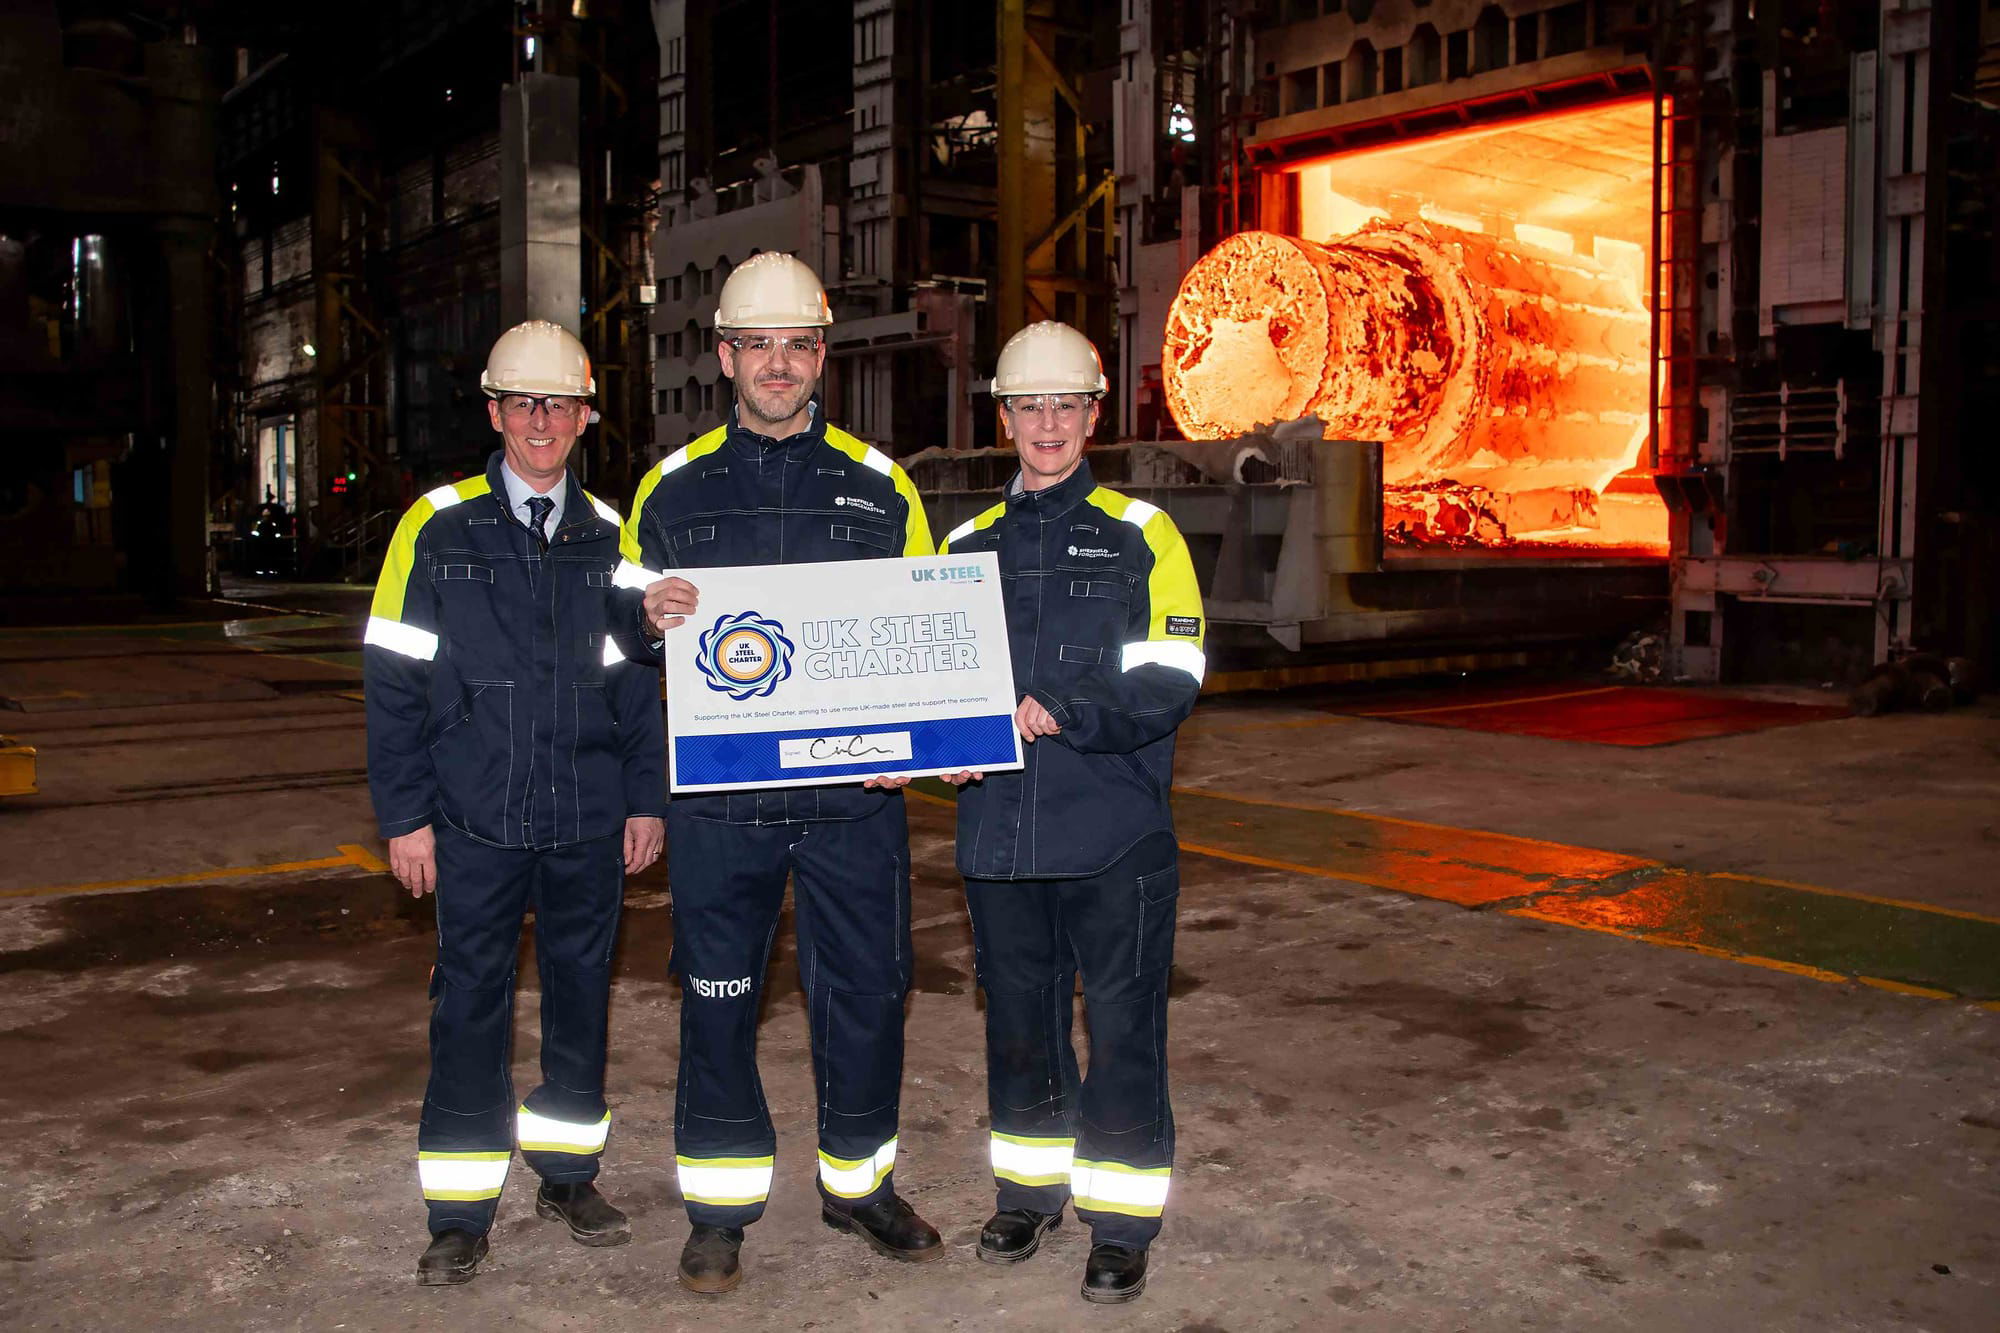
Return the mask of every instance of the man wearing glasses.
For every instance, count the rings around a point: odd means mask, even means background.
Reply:
[[[385,557],[364,641],[370,791],[393,873],[415,897],[436,890],[438,949],[430,983],[432,1064],[418,1138],[419,1176],[433,1237],[417,1268],[422,1285],[459,1285],[475,1276],[516,1144],[539,1177],[536,1212],[565,1223],[576,1242],[603,1247],[628,1241],[627,1218],[594,1188],[611,1121],[603,1090],[610,966],[625,876],[649,866],[661,853],[666,798],[657,674],[626,658],[645,652],[628,614],[611,621],[621,519],[568,475],[565,462],[587,424],[594,381],[583,345],[555,323],[528,321],[500,336],[482,378],[491,424],[502,440],[483,474],[429,491],[405,515]],[[542,1017],[541,1084],[516,1103],[510,1071],[515,968],[524,913],[533,910]]]
[[[680,1261],[679,1280],[692,1291],[720,1294],[740,1283],[743,1230],[763,1215],[773,1174],[775,1137],[756,1066],[756,1031],[763,984],[789,872],[793,885],[800,981],[807,994],[818,1114],[818,1185],[825,1224],[855,1234],[887,1257],[921,1261],[942,1256],[939,1236],[894,1190],[905,999],[911,980],[908,835],[899,777],[857,784],[678,797],[669,807],[669,875],[675,926],[673,969],[683,981],[676,1129],[678,1177],[692,1227]],[[647,570],[676,570],[930,555],[933,548],[924,512],[909,478],[887,455],[823,421],[813,395],[825,362],[830,310],[817,276],[789,254],[767,253],[750,258],[726,279],[716,315],[722,369],[734,386],[729,422],[664,459],[641,480],[625,530],[625,559]],[[641,616],[649,634],[664,635],[696,610],[695,584],[675,574],[647,586]]]
[[[998,1202],[977,1243],[980,1259],[1006,1265],[1029,1259],[1069,1202],[1093,1233],[1081,1294],[1088,1301],[1117,1304],[1140,1296],[1170,1185],[1174,1140],[1166,1067],[1166,1010],[1178,891],[1177,849],[1169,805],[1175,732],[1194,704],[1205,669],[1201,599],[1186,544],[1166,512],[1095,484],[1084,454],[1107,385],[1095,347],[1074,328],[1045,321],[1025,328],[1002,348],[992,390],[1021,464],[1002,501],[948,534],[949,553],[996,551],[1003,581],[1025,768],[1016,772],[952,775],[959,786],[957,864],[966,884],[979,982],[986,992],[991,1162]],[[1089,1075],[1081,1080],[1071,1041],[1073,995],[1080,972],[1088,1015]]]

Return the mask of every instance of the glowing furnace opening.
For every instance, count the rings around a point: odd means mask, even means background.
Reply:
[[[1225,241],[1190,270],[1169,316],[1164,359],[1166,402],[1190,438],[1221,438],[1310,413],[1326,421],[1329,436],[1384,442],[1385,524],[1392,538],[1423,544],[1537,544],[1665,550],[1665,510],[1637,466],[1645,449],[1650,365],[1651,103],[1637,100],[1338,155],[1296,169],[1298,236],[1246,232]]]

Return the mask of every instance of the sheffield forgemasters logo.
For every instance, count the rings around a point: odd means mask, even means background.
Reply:
[[[792,642],[785,636],[782,624],[752,610],[719,619],[698,640],[697,665],[710,688],[740,701],[768,695],[791,674]]]

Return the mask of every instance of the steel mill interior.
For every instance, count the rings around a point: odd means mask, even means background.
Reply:
[[[0,7],[0,541],[0,1108],[19,1151],[0,1215],[0,1326],[9,1329],[755,1329],[1594,1330],[1992,1333],[2000,1317],[2000,367],[2000,0],[650,0],[15,0]],[[1102,358],[1090,475],[1183,535],[1202,607],[1200,700],[1179,731],[1170,794],[1181,884],[1167,1013],[1176,1156],[1145,1297],[1121,1310],[1078,1303],[1091,1232],[1072,1213],[1026,1264],[979,1262],[993,1191],[987,1016],[956,843],[958,788],[929,776],[908,787],[911,960],[896,1187],[943,1235],[941,1263],[903,1265],[819,1224],[809,994],[789,898],[754,1026],[778,1145],[769,1203],[726,1298],[676,1284],[689,1222],[675,1144],[685,1004],[666,859],[626,879],[612,968],[604,1194],[631,1216],[630,1245],[583,1248],[538,1216],[533,1172],[509,1176],[476,1282],[437,1292],[412,1280],[425,1229],[416,1169],[440,909],[399,886],[371,799],[365,640],[405,514],[481,483],[504,418],[487,360],[503,330],[546,319],[582,345],[595,386],[569,471],[621,515],[689,442],[740,420],[717,311],[724,285],[770,251],[800,259],[827,300],[812,420],[850,432],[867,471],[908,478],[934,537],[975,530],[1022,467],[995,378],[1009,338],[1043,320],[1070,325]],[[531,913],[515,973],[513,1077],[531,1087],[546,1000]]]

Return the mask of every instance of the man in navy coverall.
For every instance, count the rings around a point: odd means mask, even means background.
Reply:
[[[644,657],[643,639],[621,603],[613,625],[620,517],[570,477],[565,462],[589,420],[594,381],[583,346],[557,324],[531,320],[500,336],[483,375],[490,422],[503,440],[483,474],[431,490],[406,513],[385,556],[364,641],[370,791],[393,873],[416,897],[435,890],[439,947],[431,979],[431,1069],[419,1134],[419,1175],[433,1239],[418,1264],[423,1285],[459,1285],[476,1273],[516,1144],[541,1181],[535,1207],[588,1246],[619,1245],[629,1239],[626,1217],[594,1188],[611,1121],[603,1090],[610,966],[625,877],[660,856],[666,798],[657,674],[626,657]],[[510,1070],[516,959],[525,911],[535,912],[542,1027],[541,1084],[516,1103]]]
[[[858,784],[679,796],[669,806],[668,860],[675,929],[673,969],[684,982],[675,1125],[678,1177],[692,1227],[678,1270],[683,1286],[712,1295],[738,1286],[743,1230],[763,1214],[773,1176],[775,1137],[756,1066],[756,1029],[764,979],[789,872],[793,886],[801,983],[807,994],[818,1108],[818,1184],[824,1221],[896,1259],[923,1261],[942,1256],[938,1234],[894,1191],[905,1000],[911,980],[908,835],[899,777]],[[655,571],[931,555],[926,517],[909,478],[887,455],[824,421],[812,395],[824,365],[830,311],[817,276],[792,256],[767,252],[744,262],[724,283],[716,318],[721,366],[735,388],[728,422],[667,457],[642,479],[625,528],[626,583],[643,586]],[[650,581],[640,615],[646,632],[664,634],[696,610],[696,585],[678,574]]]

